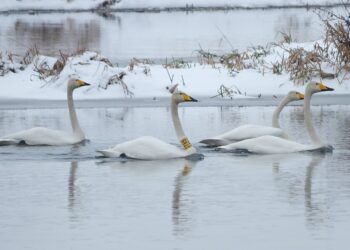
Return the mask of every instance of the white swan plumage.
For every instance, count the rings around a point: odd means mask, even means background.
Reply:
[[[302,93],[295,91],[290,91],[282,100],[274,112],[272,118],[272,127],[270,126],[257,125],[253,124],[248,124],[240,126],[222,134],[213,137],[208,139],[201,140],[200,142],[209,146],[221,146],[229,144],[235,142],[267,135],[275,136],[279,137],[288,138],[287,134],[280,128],[279,121],[279,116],[283,108],[289,103],[293,101],[302,100],[304,99],[304,95]]]
[[[79,143],[85,139],[85,136],[79,124],[74,106],[73,99],[73,93],[74,89],[84,86],[91,85],[79,79],[72,78],[68,81],[67,88],[67,100],[71,123],[73,131],[71,133],[63,131],[50,129],[43,127],[35,127],[27,130],[21,131],[5,136],[0,139],[0,146],[9,145],[23,143],[27,145],[67,145]]]
[[[243,151],[251,153],[264,154],[290,153],[306,151],[325,150],[331,150],[332,147],[323,143],[319,137],[318,137],[312,124],[310,106],[310,102],[312,94],[323,91],[333,91],[333,89],[328,87],[321,83],[316,82],[312,82],[307,85],[305,93],[304,106],[304,116],[307,129],[313,143],[309,145],[302,144],[283,138],[268,135],[256,138],[249,139],[229,144],[224,146],[220,146],[219,149],[226,151]]]
[[[179,158],[183,158],[197,153],[196,149],[192,146],[187,137],[186,137],[182,128],[178,114],[178,104],[184,102],[197,102],[197,100],[186,94],[177,90],[177,84],[169,90],[172,94],[171,101],[171,111],[172,119],[177,136],[182,145],[183,149],[177,147],[168,143],[162,141],[154,137],[149,136],[145,136],[129,141],[118,144],[111,148],[97,151],[106,157],[124,157],[142,160],[155,160]]]
[[[117,145],[110,149],[97,151],[108,157],[119,157],[124,156],[130,158],[136,159],[151,160],[163,159],[176,158],[180,158],[188,156],[187,152],[175,146],[162,141],[157,138],[149,136],[143,136],[136,139],[129,141],[121,143]]]

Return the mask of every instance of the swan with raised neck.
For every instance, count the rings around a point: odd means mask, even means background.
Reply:
[[[5,136],[0,139],[0,145],[2,146],[6,145],[13,144],[23,143],[27,145],[66,145],[79,143],[85,139],[85,136],[79,124],[74,106],[73,99],[73,93],[74,89],[84,86],[91,85],[84,81],[74,78],[69,78],[67,85],[67,99],[68,107],[72,129],[72,133],[68,133],[64,131],[50,129],[43,127],[35,127],[27,130],[21,131]]]
[[[282,100],[274,112],[272,118],[272,126],[257,125],[253,124],[248,124],[242,125],[224,133],[207,139],[202,140],[199,142],[212,147],[227,145],[228,144],[239,141],[258,137],[266,135],[270,135],[284,138],[288,138],[288,135],[280,128],[279,121],[279,117],[281,112],[286,105],[291,102],[304,99],[304,95],[302,93],[295,91],[290,91]]]
[[[333,147],[329,145],[324,144],[317,134],[312,123],[312,120],[310,107],[311,103],[310,103],[312,95],[315,93],[327,91],[333,91],[333,88],[328,87],[322,83],[316,82],[312,82],[307,85],[305,92],[304,107],[304,118],[308,133],[311,139],[312,143],[308,145],[299,143],[286,139],[278,137],[272,136],[263,136],[255,138],[249,139],[219,147],[221,149],[227,151],[244,152],[264,154],[287,153],[299,152],[306,151],[318,151],[327,152],[332,151]]]
[[[171,115],[176,135],[182,146],[182,149],[179,148],[173,145],[162,141],[154,137],[148,136],[143,136],[133,140],[120,143],[111,148],[97,151],[106,157],[123,157],[142,160],[154,160],[178,158],[182,158],[195,155],[197,151],[192,145],[184,132],[178,114],[178,104],[184,102],[197,102],[197,100],[183,92],[177,90],[177,84],[168,90],[172,94],[170,106],[171,110]]]

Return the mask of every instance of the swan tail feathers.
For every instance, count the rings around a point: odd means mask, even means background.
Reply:
[[[112,150],[106,149],[108,150],[97,150],[96,152],[100,153],[101,154],[105,157],[112,158],[116,158],[121,157],[123,158],[128,157],[123,153],[118,151]]]

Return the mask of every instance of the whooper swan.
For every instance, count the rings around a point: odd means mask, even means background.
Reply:
[[[227,132],[211,138],[200,141],[202,143],[212,147],[215,146],[221,146],[229,144],[235,142],[248,139],[253,138],[259,137],[265,135],[269,135],[281,137],[285,138],[289,137],[283,131],[280,127],[279,122],[279,116],[283,108],[290,102],[304,99],[304,94],[294,91],[290,91],[282,100],[274,112],[272,118],[272,127],[252,124],[248,124],[240,126]]]
[[[73,99],[73,93],[74,89],[84,86],[91,85],[81,80],[72,78],[68,81],[67,88],[67,99],[70,118],[71,123],[73,131],[70,133],[64,131],[54,130],[43,127],[36,127],[26,130],[18,132],[5,136],[0,139],[0,145],[4,145],[15,144],[23,143],[27,145],[67,145],[79,143],[85,139],[85,136],[79,124],[74,106]]]
[[[135,159],[146,160],[155,160],[164,159],[181,158],[196,154],[196,150],[191,144],[188,139],[185,135],[182,127],[180,121],[178,114],[178,104],[184,102],[197,102],[197,100],[186,94],[177,90],[177,85],[170,89],[170,91],[172,93],[171,100],[171,111],[172,119],[178,139],[182,145],[183,149],[182,149],[153,137],[145,136],[129,141],[118,144],[111,148],[104,150],[96,151],[102,154],[106,157],[123,157]]]
[[[307,85],[305,93],[304,106],[304,117],[307,129],[313,143],[309,145],[302,144],[286,139],[278,137],[268,135],[250,139],[234,143],[219,147],[219,149],[226,151],[232,151],[236,152],[242,151],[251,153],[266,154],[289,153],[307,151],[331,151],[333,146],[325,145],[317,135],[312,123],[310,107],[310,101],[313,94],[318,92],[325,91],[333,91],[333,89],[328,87],[321,83],[312,82]]]

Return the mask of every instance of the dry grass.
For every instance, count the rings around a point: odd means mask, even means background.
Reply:
[[[37,47],[36,46],[32,46],[34,47],[28,49],[22,59],[20,63],[26,65],[28,65],[32,63],[35,57],[39,55],[39,51]]]
[[[135,67],[136,66],[140,66],[140,64],[143,69],[143,73],[147,76],[149,76],[151,75],[151,71],[149,66],[147,65],[151,65],[154,63],[149,59],[145,59],[141,60],[136,58],[133,58],[130,62],[128,66],[128,70],[131,71],[133,71]]]
[[[60,56],[59,57],[51,68],[45,61],[40,63],[38,57],[33,63],[34,67],[34,71],[38,73],[38,77],[43,80],[44,79],[51,76],[58,77],[61,72],[64,68],[66,64],[67,60],[70,55],[62,53],[63,52],[59,51]]]
[[[295,83],[300,84],[304,84],[310,80],[311,78],[315,76],[321,72],[321,66],[322,58],[317,52],[313,51],[307,51],[303,48],[289,49],[289,56],[285,62],[284,67],[286,71],[290,73],[290,77]]]
[[[105,88],[103,89],[107,89],[109,85],[118,84],[122,86],[124,93],[126,96],[133,97],[134,95],[135,94],[131,91],[129,89],[127,85],[124,81],[123,79],[126,74],[125,72],[121,72],[121,73],[113,75],[114,76],[110,77]]]
[[[216,61],[219,57],[218,55],[205,51],[201,48],[198,50],[196,50],[196,52],[198,55],[198,62],[202,65],[211,65],[215,67],[216,63]]]
[[[234,85],[230,87],[224,86],[226,85],[221,84],[218,90],[217,91],[218,94],[217,95],[210,97],[212,98],[219,97],[224,98],[228,98],[233,99],[235,95],[242,95],[242,92]]]
[[[215,68],[221,68],[217,65],[224,66],[232,72],[238,72],[244,69],[259,69],[265,66],[265,62],[264,60],[265,56],[269,53],[269,49],[262,46],[259,46],[250,48],[246,51],[240,52],[237,50],[233,50],[226,54],[220,56],[203,50],[197,50],[199,57],[199,64],[211,65]]]
[[[170,60],[169,61],[167,57],[166,60],[164,64],[163,65],[164,68],[171,68],[175,69],[184,68],[190,68],[192,67],[191,63],[188,62],[183,59],[177,59],[173,58]]]
[[[245,63],[249,58],[248,54],[246,52],[240,53],[239,52],[235,50],[228,54],[224,55],[220,57],[220,63],[221,63],[226,66],[226,67],[232,71],[236,71],[237,72],[242,70],[248,68],[246,63]]]
[[[350,22],[349,18],[350,14],[347,6],[344,6],[345,12],[348,15],[338,15],[333,12],[329,11],[325,11],[326,17],[321,19],[322,20],[326,29],[325,37],[324,41],[325,41],[326,48],[330,51],[330,49],[335,48],[336,52],[334,55],[335,62],[340,66],[349,66],[350,62]]]

